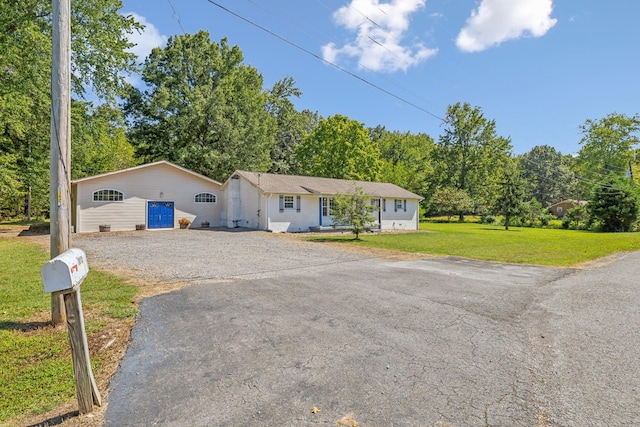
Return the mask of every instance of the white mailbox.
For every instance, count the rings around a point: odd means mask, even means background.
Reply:
[[[72,248],[47,262],[41,269],[41,273],[44,284],[44,288],[45,292],[55,292],[68,290],[71,291],[79,287],[82,282],[87,275],[89,270],[85,252],[77,248]]]

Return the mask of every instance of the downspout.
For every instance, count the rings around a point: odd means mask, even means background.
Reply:
[[[269,206],[269,202],[272,196],[272,193],[269,193],[267,198],[266,199],[266,204],[265,208],[266,212],[265,222],[266,220],[265,229],[267,231],[271,231],[270,228],[270,223]]]

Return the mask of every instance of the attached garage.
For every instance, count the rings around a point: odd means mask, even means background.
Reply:
[[[76,232],[98,232],[101,226],[109,225],[111,231],[135,230],[137,226],[143,225],[149,229],[168,229],[180,227],[178,221],[185,217],[197,227],[206,221],[212,227],[223,225],[222,190],[221,183],[166,161],[161,161],[72,181],[72,224]]]

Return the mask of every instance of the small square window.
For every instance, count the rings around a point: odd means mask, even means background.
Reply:
[[[292,196],[284,196],[284,209],[295,209],[294,202],[294,197]]]

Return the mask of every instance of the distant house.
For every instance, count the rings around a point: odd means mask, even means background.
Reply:
[[[551,213],[557,218],[561,218],[565,216],[568,210],[572,209],[576,207],[584,205],[588,202],[585,201],[568,199],[559,202],[552,205],[548,208]]]
[[[356,185],[370,196],[372,204],[377,206],[375,227],[381,229],[416,230],[418,226],[418,205],[421,197],[393,184],[298,176],[292,176],[242,171],[235,171],[224,184],[169,162],[161,161],[72,181],[72,224],[76,232],[98,232],[101,225],[110,225],[110,231],[135,230],[137,225],[143,225],[148,229],[167,229],[178,228],[180,218],[188,218],[196,228],[206,221],[211,227],[239,227],[277,232],[297,232],[332,226],[331,208],[334,195],[351,193]]]

